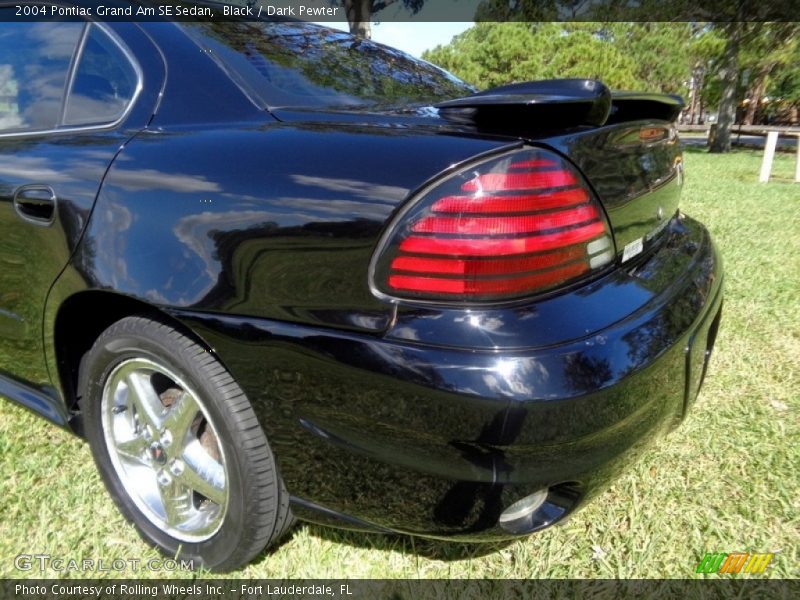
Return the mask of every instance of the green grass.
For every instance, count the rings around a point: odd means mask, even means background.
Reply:
[[[699,558],[707,551],[726,552],[746,550],[777,553],[767,577],[797,577],[800,538],[800,278],[800,184],[793,184],[794,156],[777,155],[774,179],[766,185],[756,183],[761,154],[744,150],[720,157],[693,150],[686,154],[687,180],[682,209],[707,224],[722,251],[726,272],[726,298],[722,325],[705,387],[689,418],[678,430],[654,444],[622,478],[564,525],[502,547],[487,548],[391,536],[359,534],[301,524],[284,544],[233,576],[248,577],[336,577],[441,578],[692,577]],[[158,557],[121,518],[102,487],[86,445],[5,401],[0,404],[0,575],[8,577],[40,576],[38,572],[16,571],[12,558],[19,553],[46,553],[63,558],[146,559]],[[171,574],[124,571],[113,575],[165,577]]]

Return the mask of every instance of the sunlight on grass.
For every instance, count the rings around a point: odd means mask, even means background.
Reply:
[[[794,156],[778,154],[771,184],[757,184],[761,153],[747,150],[719,157],[693,150],[686,155],[687,183],[681,209],[708,225],[720,248],[727,273],[722,327],[705,386],[687,421],[676,431],[655,444],[623,477],[565,525],[487,552],[484,548],[400,537],[350,533],[301,524],[283,545],[232,576],[249,578],[322,577],[450,578],[691,577],[704,552],[777,552],[767,577],[798,577],[798,549],[800,545],[800,443],[800,201],[800,184],[793,184]],[[40,574],[15,570],[13,557],[20,553],[46,553],[68,559],[157,558],[118,513],[103,488],[86,445],[5,401],[0,404],[0,455],[3,467],[0,495],[0,576],[26,577]],[[152,573],[124,571],[111,576],[171,576],[166,572]]]

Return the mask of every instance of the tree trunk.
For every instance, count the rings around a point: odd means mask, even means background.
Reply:
[[[737,102],[737,89],[739,77],[738,62],[739,47],[743,33],[743,23],[730,23],[725,27],[727,39],[722,62],[722,95],[719,107],[717,135],[709,150],[713,153],[722,153],[729,152],[731,148],[731,131],[735,121]]]
[[[700,65],[696,65],[692,72],[692,82],[691,97],[689,115],[689,124],[697,124],[698,120],[698,101],[702,90],[703,74],[704,68]]]
[[[759,70],[753,82],[748,97],[748,106],[743,123],[746,125],[752,125],[760,102],[766,89],[768,77],[775,65],[774,62],[762,66]]]
[[[343,0],[351,34],[367,39],[371,39],[371,20],[373,0]]]

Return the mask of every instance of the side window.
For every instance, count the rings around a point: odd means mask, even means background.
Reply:
[[[0,133],[33,130],[46,130],[57,127],[61,113],[63,96],[71,61],[84,27],[82,23],[35,23],[4,23],[0,31]]]
[[[66,104],[64,124],[68,126],[98,124],[113,122],[122,116],[135,94],[138,81],[137,74],[131,63],[117,44],[107,35],[95,25],[91,25],[77,66]]]

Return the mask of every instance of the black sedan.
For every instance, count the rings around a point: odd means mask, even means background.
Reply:
[[[675,96],[614,93],[597,80],[526,82],[478,93],[459,79],[401,52],[326,28],[294,22],[107,23],[75,20],[18,22],[0,28],[0,394],[87,438],[109,493],[143,537],[166,552],[221,571],[241,566],[290,529],[295,518],[356,529],[473,541],[514,538],[559,522],[601,490],[648,441],[682,421],[703,381],[720,320],[722,269],[707,229],[678,210],[684,168],[673,122],[682,105]]]

